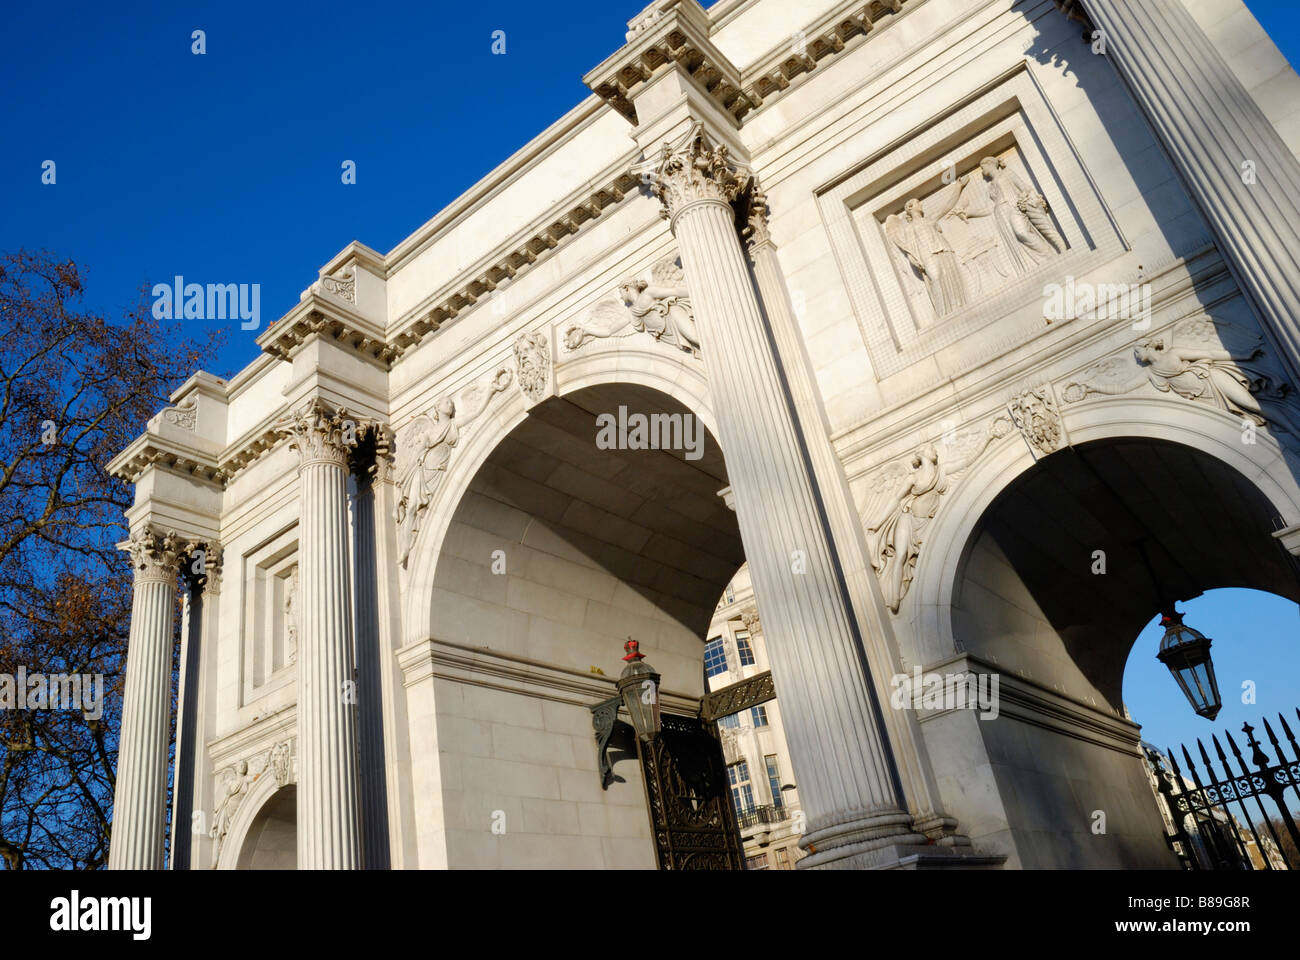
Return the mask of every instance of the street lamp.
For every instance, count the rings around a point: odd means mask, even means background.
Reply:
[[[1196,713],[1213,721],[1222,707],[1214,669],[1210,654],[1211,640],[1182,622],[1182,613],[1168,612],[1162,615],[1161,623],[1166,629],[1157,657],[1168,668]]]
[[[623,659],[627,664],[617,683],[617,689],[637,735],[643,741],[650,741],[659,734],[661,727],[660,707],[658,695],[660,676],[649,664],[643,662],[646,657],[637,650],[638,642],[629,638],[624,647],[626,654]]]

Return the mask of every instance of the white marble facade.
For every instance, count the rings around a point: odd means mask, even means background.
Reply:
[[[1171,866],[1118,687],[1140,609],[1118,612],[1095,644],[1071,612],[1110,607],[1087,561],[1106,524],[1083,509],[1086,468],[1125,477],[1122,515],[1206,521],[1224,496],[1238,503],[1212,531],[1240,583],[1291,592],[1268,550],[1300,551],[1299,416],[1290,396],[1300,370],[1300,277],[1286,245],[1300,234],[1300,81],[1238,0],[808,0],[658,0],[630,21],[624,44],[584,77],[593,94],[386,255],[354,241],[323,267],[298,304],[258,338],[263,355],[228,382],[197,372],[110,469],[136,486],[129,518],[137,577],[112,860],[120,868],[161,864],[160,709],[170,592],[183,573],[186,595],[172,867],[654,867],[654,853],[637,764],[615,764],[622,781],[601,789],[589,706],[610,696],[629,634],[663,676],[664,709],[693,713],[703,692],[703,645],[720,594],[743,562],[753,577],[805,825],[799,866]],[[915,668],[1000,673],[1001,717],[893,708],[890,679]],[[599,448],[594,419],[620,407],[703,422],[699,452]],[[1194,591],[1225,575],[1212,558],[1187,564]],[[1151,535],[1173,550],[1177,523],[1151,521]],[[1162,494],[1137,485],[1153,470],[1169,471]],[[1094,809],[1110,811],[1106,836],[1088,830]]]

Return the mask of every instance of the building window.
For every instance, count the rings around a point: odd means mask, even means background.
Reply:
[[[768,854],[764,853],[753,856],[747,857],[745,863],[745,869],[750,870],[765,870],[769,869]]]
[[[725,651],[721,636],[710,640],[706,646],[704,658],[706,673],[706,677],[710,678],[719,674],[727,672],[728,668]]]
[[[783,847],[775,850],[774,853],[776,864],[776,869],[781,870],[787,870],[791,869],[790,857],[788,848]]]
[[[755,728],[767,726],[769,722],[765,705],[761,705],[751,708],[753,724]]]
[[[740,725],[740,719],[738,714],[733,714],[721,717],[718,721],[719,726],[723,728],[738,728]]]
[[[748,633],[737,633],[736,640],[741,666],[755,664],[755,659]]]
[[[732,583],[730,583],[726,586],[724,595],[725,597],[725,602],[729,604],[734,602],[735,596],[734,587]]]
[[[743,760],[728,767],[728,775],[732,793],[733,801],[737,814],[742,816],[755,808],[747,762]]]
[[[773,806],[779,809],[783,807],[783,795],[781,789],[778,759],[776,755],[767,755],[765,758],[767,775],[771,792]]]

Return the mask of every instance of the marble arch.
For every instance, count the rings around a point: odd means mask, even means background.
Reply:
[[[1272,427],[1296,415],[1300,376],[1300,125],[1300,81],[1239,0],[809,0],[653,0],[583,79],[591,95],[387,253],[353,241],[330,260],[286,314],[257,336],[258,358],[229,380],[197,372],[107,469],[135,488],[127,541],[135,582],[110,866],[162,867],[172,613],[183,563],[202,552],[206,567],[186,591],[175,777],[186,786],[171,824],[218,820],[218,834],[175,835],[173,867],[208,866],[223,823],[246,831],[256,803],[231,820],[229,771],[288,742],[295,757],[297,863],[304,868],[511,866],[647,867],[652,856],[643,797],[601,790],[587,706],[610,696],[618,649],[519,643],[494,628],[525,608],[590,602],[540,567],[508,583],[450,562],[473,539],[467,506],[541,419],[593,395],[658,395],[703,419],[723,454],[739,540],[754,588],[806,824],[799,867],[1150,866],[1154,845],[1136,808],[1128,841],[1098,843],[1043,816],[1066,792],[1045,790],[1037,812],[1000,803],[1068,770],[990,773],[997,747],[1067,726],[1047,762],[1131,779],[1135,728],[1114,710],[1007,676],[1006,718],[993,736],[962,710],[930,718],[890,703],[891,681],[907,669],[961,661],[948,611],[966,543],[998,493],[1075,446],[1131,435],[1194,448],[1259,487],[1285,525],[1275,539],[1300,555],[1300,469]],[[647,597],[626,592],[589,640],[611,643]],[[680,648],[674,669],[686,678],[699,642],[652,628]],[[1080,19],[1110,39],[1105,56],[1080,39]],[[670,693],[686,713],[700,701],[685,678]],[[483,629],[451,619],[478,603]],[[1242,178],[1244,154],[1260,158],[1257,178]]]

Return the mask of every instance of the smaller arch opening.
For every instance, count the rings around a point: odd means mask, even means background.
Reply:
[[[296,785],[290,784],[276,791],[261,807],[247,831],[238,858],[237,869],[297,869]]]

